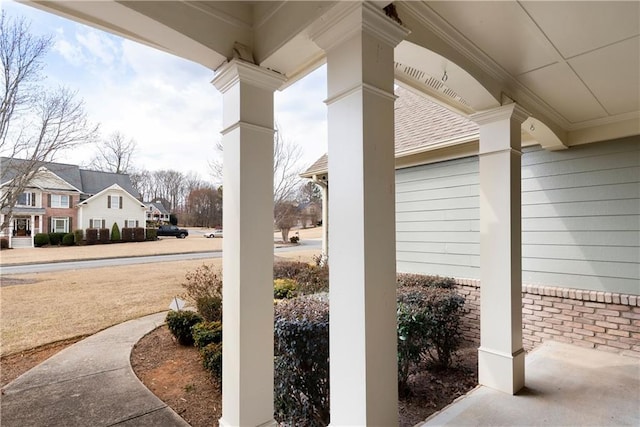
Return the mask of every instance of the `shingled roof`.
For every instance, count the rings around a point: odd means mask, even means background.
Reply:
[[[139,194],[133,186],[129,175],[95,171],[80,169],[77,165],[49,162],[37,162],[38,168],[43,167],[71,185],[76,188],[82,193],[91,196],[96,194],[113,184],[117,184],[126,191],[130,193],[133,197],[138,198]],[[3,184],[15,178],[16,174],[24,170],[24,165],[28,163],[28,160],[4,157],[0,157],[0,168],[2,171],[2,178]]]
[[[422,150],[426,151],[430,148],[441,145],[449,141],[479,137],[479,128],[475,123],[441,105],[402,87],[397,87],[395,92],[398,97],[395,102],[395,150],[396,156],[417,150]],[[328,157],[325,153],[304,172],[303,177],[328,172]]]

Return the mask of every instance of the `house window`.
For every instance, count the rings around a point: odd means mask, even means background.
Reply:
[[[122,196],[108,196],[107,201],[107,207],[110,209],[122,209],[122,205],[123,199],[122,201]]]
[[[93,218],[95,219],[90,219],[89,224],[89,228],[104,228],[106,227],[106,223],[105,219],[99,218]]]
[[[134,228],[140,226],[137,224],[139,224],[138,220],[134,220],[130,219],[131,220],[125,220],[125,228]]]
[[[68,208],[70,207],[69,203],[69,199],[70,199],[68,195],[51,195],[51,207],[54,208]]]
[[[52,223],[52,232],[61,233],[68,233],[69,231],[69,218],[62,218],[54,217],[51,219]]]
[[[23,193],[21,193],[18,197],[17,202],[16,204],[20,206],[35,206],[35,193],[27,192]]]

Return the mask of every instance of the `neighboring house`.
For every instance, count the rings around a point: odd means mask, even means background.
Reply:
[[[312,201],[299,204],[297,208],[299,217],[299,222],[301,227],[305,228],[311,226],[316,226],[321,219],[322,211],[322,207],[321,203]]]
[[[33,247],[33,235],[38,233],[61,232],[67,233],[78,229],[97,228],[111,228],[114,222],[121,228],[141,226],[145,225],[145,206],[137,200],[138,192],[133,188],[129,175],[84,170],[75,165],[56,163],[41,163],[38,171],[25,190],[19,197],[11,215],[8,228],[2,230],[1,235],[9,238],[11,247]],[[25,164],[25,160],[1,157],[0,166],[3,172],[0,192],[11,191],[11,184]],[[0,220],[4,221],[7,212],[0,212]]]
[[[166,209],[160,200],[157,200],[149,202],[145,202],[146,216],[146,221],[169,222],[170,214]]]
[[[629,299],[635,301],[640,292],[640,137],[627,138],[575,146],[559,151],[547,151],[533,141],[523,140],[521,177],[522,229],[522,269],[525,348],[531,348],[543,340],[552,339],[640,355],[640,339],[631,337],[632,325],[624,317]],[[477,125],[441,106],[400,86],[397,90],[395,139],[396,157],[396,249],[397,271],[455,277],[467,299],[469,314],[476,319],[467,326],[467,338],[479,339],[478,321],[480,274],[480,197]],[[616,303],[606,307],[616,319],[596,325],[596,320],[581,317],[596,309],[581,307],[587,302]],[[302,175],[310,179],[321,177],[330,184],[328,158],[325,154]],[[546,322],[546,318],[560,314],[562,319]],[[586,328],[575,331],[575,326],[584,324]],[[623,322],[618,330],[616,320]]]

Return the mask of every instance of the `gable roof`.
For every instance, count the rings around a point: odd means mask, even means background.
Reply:
[[[122,190],[127,197],[135,201],[142,209],[146,209],[145,204],[141,202],[133,195],[116,183],[104,188],[100,191],[92,195],[88,198],[78,203],[78,208],[84,205],[88,205],[93,199],[96,199],[109,192],[115,190]]]
[[[160,201],[153,201],[149,202],[144,203],[149,207],[153,207],[158,210],[161,214],[165,215],[169,215],[169,213],[164,206]]]
[[[396,157],[408,152],[412,152],[419,149],[425,151],[431,148],[435,148],[450,141],[469,140],[477,140],[479,136],[479,128],[477,124],[441,105],[423,96],[417,94],[398,85],[395,92],[398,97],[395,102],[395,151]],[[328,172],[328,157],[325,153],[309,167],[301,176],[308,177],[320,173]]]
[[[94,171],[81,169],[80,172],[83,187],[82,188],[83,192],[90,195],[95,195],[106,188],[116,184],[124,190],[131,194],[134,198],[139,198],[139,193],[133,186],[129,175]]]
[[[90,196],[96,194],[112,185],[116,184],[135,198],[139,198],[139,194],[133,186],[129,175],[95,171],[82,169],[78,166],[69,164],[50,162],[37,162],[37,167],[46,169],[77,189],[81,192]],[[24,168],[29,166],[30,161],[22,159],[4,157],[0,157],[0,170],[2,170],[2,184],[8,183],[21,173]]]

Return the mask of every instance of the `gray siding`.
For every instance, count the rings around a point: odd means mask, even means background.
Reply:
[[[522,170],[523,282],[625,293],[640,294],[640,139],[628,138],[623,140],[575,147],[561,152],[549,152],[535,146],[524,150]],[[397,248],[398,271],[445,275],[462,278],[479,278],[479,237],[478,158],[469,158],[400,170],[396,172]]]

